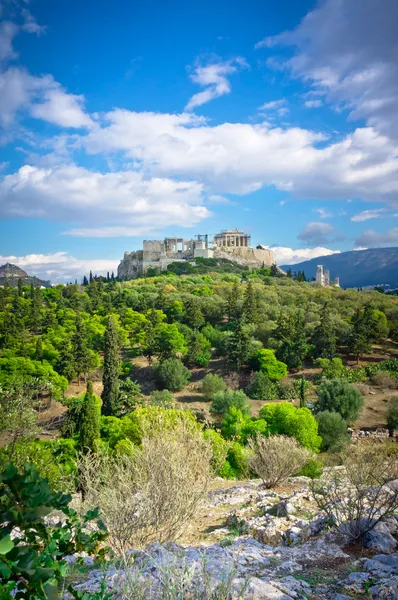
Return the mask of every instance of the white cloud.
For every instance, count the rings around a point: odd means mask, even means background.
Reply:
[[[367,220],[380,218],[383,217],[383,213],[385,213],[385,209],[381,208],[382,209],[366,210],[361,212],[356,215],[354,215],[351,219],[352,222],[362,222]]]
[[[299,263],[320,256],[325,256],[340,253],[340,250],[332,250],[324,247],[320,247],[300,249],[293,249],[288,247],[278,246],[264,246],[271,249],[274,253],[276,263],[280,265],[286,265]]]
[[[62,127],[80,128],[93,126],[91,118],[85,113],[83,107],[84,97],[67,93],[61,85],[53,79],[52,75],[44,75],[39,77],[33,76],[23,69],[13,67],[0,74],[0,92],[1,96],[0,109],[0,125],[7,126],[11,125],[20,111],[26,111],[32,116]]]
[[[323,104],[323,102],[319,99],[316,99],[312,100],[308,100],[304,102],[305,107],[310,108],[318,108],[322,106]]]
[[[33,15],[32,15],[28,9],[23,8],[21,12],[22,16],[24,20],[24,24],[22,26],[22,30],[30,33],[34,33],[37,35],[45,34],[46,28],[45,26],[40,26],[37,22]]]
[[[300,77],[312,84],[315,91],[321,92],[327,100],[339,109],[348,108],[352,119],[365,119],[368,125],[389,136],[398,137],[397,107],[398,103],[398,63],[397,59],[398,45],[398,4],[396,0],[323,0],[314,10],[310,11],[295,29],[262,41],[256,46],[269,48],[279,45],[287,45],[295,48],[295,54],[285,65],[295,77]]]
[[[0,182],[0,217],[20,217],[43,218],[84,224],[83,230],[74,229],[66,233],[70,235],[81,235],[99,237],[119,235],[121,230],[114,227],[128,227],[123,235],[137,235],[171,225],[192,226],[211,214],[203,204],[203,185],[196,183],[160,178],[145,179],[142,174],[134,171],[124,171],[112,173],[103,173],[91,171],[75,165],[62,165],[55,168],[44,168],[25,166],[15,173],[5,176]]]
[[[358,246],[364,246],[368,247],[393,244],[398,244],[398,227],[391,229],[385,233],[377,232],[371,229],[363,231],[357,239],[356,237],[355,244]]]
[[[275,111],[279,116],[283,116],[289,112],[289,108],[286,105],[286,98],[277,100],[271,101],[265,103],[258,108],[259,111],[263,113],[267,113]]]
[[[4,21],[0,23],[0,61],[8,60],[16,58],[17,54],[15,52],[13,48],[13,38],[17,35],[19,28],[15,23],[8,21]]]
[[[78,281],[91,270],[93,274],[104,275],[108,272],[114,271],[116,273],[119,260],[107,259],[77,259],[66,252],[61,251],[53,254],[33,254],[22,256],[0,256],[0,264],[9,263],[14,264],[26,271],[30,275],[35,275],[40,278],[46,280],[63,282],[68,281],[74,281],[76,277]]]
[[[197,93],[192,96],[186,106],[186,110],[191,110],[223,95],[230,93],[231,88],[228,76],[235,73],[240,69],[249,67],[244,58],[238,57],[225,62],[215,62],[205,65],[197,65],[190,77],[193,82],[205,88],[202,92]]]
[[[324,208],[317,208],[312,210],[315,212],[319,214],[319,218],[324,219],[326,219],[332,217],[332,213]]]
[[[329,236],[335,232],[335,229],[331,225],[327,223],[317,222],[310,222],[302,229],[298,235],[298,239],[302,240],[308,243],[315,244],[330,243]]]
[[[181,177],[202,181],[209,187],[210,193],[246,193],[270,185],[298,196],[322,199],[345,199],[349,197],[358,197],[367,200],[393,199],[398,193],[398,147],[386,137],[369,128],[358,129],[336,142],[327,143],[324,135],[296,127],[287,128],[273,127],[268,124],[228,123],[212,126],[191,114],[138,113],[117,109],[106,114],[104,124],[80,138],[88,153],[124,153],[128,158],[139,162],[145,170],[155,175]]]

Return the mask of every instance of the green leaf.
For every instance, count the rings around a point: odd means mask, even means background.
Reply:
[[[9,534],[0,539],[0,554],[3,555],[7,554],[14,547],[14,543],[11,539]]]
[[[0,575],[6,579],[8,579],[11,574],[12,571],[11,570],[5,563],[0,562]]]

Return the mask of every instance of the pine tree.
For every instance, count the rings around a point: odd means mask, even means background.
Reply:
[[[102,411],[104,415],[109,416],[115,415],[118,411],[119,397],[119,387],[120,359],[119,357],[120,343],[113,317],[109,317],[104,342],[104,352],[103,387],[102,398],[103,402]]]
[[[187,323],[193,329],[198,329],[204,324],[205,320],[200,306],[198,302],[192,299],[188,301],[185,305],[185,319]]]
[[[100,408],[98,400],[94,395],[92,381],[87,381],[87,388],[80,413],[79,430],[79,444],[80,448],[84,453],[95,452],[97,449],[100,438]]]
[[[40,289],[36,288],[31,288],[31,295],[33,292],[33,296],[31,296],[30,326],[31,331],[35,333],[39,332],[41,327],[41,315],[42,297]]]
[[[313,341],[315,348],[315,356],[330,359],[334,357],[336,353],[336,336],[328,306],[325,304],[322,310],[320,318],[320,323],[316,328],[314,332]]]
[[[228,296],[227,305],[227,313],[229,322],[234,321],[239,317],[239,287],[236,282],[233,287]]]
[[[234,328],[228,344],[228,353],[227,360],[232,370],[240,371],[247,362],[249,357],[250,349],[249,345],[250,343],[250,337],[245,329],[242,319],[238,319],[234,324]]]
[[[257,319],[257,303],[253,287],[252,281],[250,279],[246,286],[243,305],[242,313],[246,321],[250,323],[254,323]]]
[[[57,359],[55,366],[55,370],[61,375],[65,377],[70,381],[76,376],[75,361],[71,346],[69,343],[65,342]]]
[[[89,282],[88,281],[87,277],[84,274],[83,281],[83,286],[87,286]]]
[[[301,382],[300,381],[299,400],[300,400],[299,404],[300,408],[305,408],[306,406],[306,381],[304,375],[302,375]]]
[[[372,315],[373,310],[368,304],[363,312],[359,309],[358,309],[352,319],[353,326],[353,330],[350,336],[348,344],[349,351],[354,355],[358,363],[361,356],[371,350],[371,346],[370,342],[374,331]]]
[[[292,270],[290,267],[286,272],[287,277],[292,279],[293,275],[292,274]]]
[[[93,275],[91,270],[90,269],[89,276],[89,283],[91,284],[93,281]]]
[[[270,274],[273,277],[279,277],[279,271],[277,266],[275,263],[271,265]]]
[[[43,350],[42,341],[41,337],[38,337],[36,341],[35,354],[35,360],[40,361],[44,360],[43,359]]]
[[[87,372],[89,371],[91,362],[91,355],[87,345],[87,336],[86,329],[82,320],[80,313],[77,313],[76,320],[76,328],[71,340],[72,344],[72,349],[74,369],[78,377],[79,385],[81,375],[84,375],[85,381],[86,381]]]
[[[23,283],[21,278],[19,278],[18,281],[18,295],[20,298],[23,297]]]

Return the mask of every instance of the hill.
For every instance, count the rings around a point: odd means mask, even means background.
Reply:
[[[42,280],[34,276],[30,276],[23,270],[17,266],[10,263],[6,263],[0,267],[0,285],[4,286],[7,281],[11,287],[16,287],[18,284],[18,280],[21,279],[24,285],[30,285],[32,282],[35,287],[36,286],[50,287],[50,282]]]
[[[377,248],[358,251],[350,251],[332,255],[319,257],[293,265],[284,265],[280,267],[284,270],[291,269],[294,271],[300,270],[305,272],[307,278],[311,278],[315,277],[317,265],[322,264],[324,268],[330,271],[331,279],[340,276],[340,283],[342,287],[358,287],[378,285],[388,285],[392,288],[398,288],[398,247],[390,248]]]

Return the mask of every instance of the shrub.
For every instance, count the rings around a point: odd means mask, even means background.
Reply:
[[[202,381],[202,392],[206,400],[211,400],[214,394],[218,392],[224,392],[226,388],[226,385],[222,377],[211,373],[205,375]]]
[[[217,432],[213,429],[208,429],[204,431],[204,436],[205,440],[209,441],[211,447],[212,453],[211,465],[215,474],[219,475],[222,468],[225,463],[227,457],[228,449],[228,442]]]
[[[372,383],[378,387],[394,389],[398,389],[398,378],[390,373],[386,371],[378,371],[371,379]]]
[[[222,422],[222,427],[221,431],[223,436],[227,439],[235,439],[241,443],[246,444],[249,437],[255,436],[258,432],[264,435],[268,433],[268,426],[265,420],[261,419],[251,418],[242,414],[242,411],[234,407],[229,407]]]
[[[97,561],[102,559],[106,549],[99,550],[99,544],[106,539],[106,531],[101,521],[97,520],[98,511],[89,511],[80,522],[76,512],[70,508],[71,496],[52,491],[47,480],[41,477],[32,465],[26,465],[20,474],[12,463],[8,463],[0,478],[2,486],[2,507],[0,521],[1,584],[0,589],[1,598],[5,600],[16,598],[43,599],[58,598],[58,587],[61,583],[67,567],[66,556],[78,552],[95,553]],[[45,516],[54,510],[59,511],[63,517],[54,527],[45,523]],[[103,591],[89,595],[92,600],[110,598]],[[70,586],[68,590],[74,598],[82,598],[81,594]],[[96,520],[95,530],[88,528],[89,522]],[[11,539],[10,533],[17,528],[19,534]]]
[[[227,389],[223,392],[218,392],[213,395],[212,403],[210,408],[210,412],[215,415],[224,415],[231,406],[238,409],[245,415],[250,414],[250,406],[248,402],[248,398],[242,390],[237,390]]]
[[[159,434],[162,432],[171,432],[176,428],[180,427],[182,421],[186,428],[196,432],[202,430],[191,411],[176,409],[168,409],[158,406],[139,407],[129,415],[120,420],[121,428],[121,439],[128,439],[136,445],[141,445],[143,438]]]
[[[270,381],[269,377],[263,372],[259,371],[259,372],[254,373],[252,380],[246,391],[249,397],[254,399],[265,400],[270,400],[278,398],[278,393],[276,385]]]
[[[287,375],[287,367],[285,363],[278,361],[273,350],[267,349],[259,349],[251,361],[251,363],[254,369],[262,372],[271,380],[275,381],[281,379]]]
[[[350,452],[344,459],[344,469],[331,469],[322,480],[315,482],[312,487],[312,492],[319,508],[325,512],[334,526],[339,528],[342,534],[351,540],[363,540],[365,534],[375,527],[379,521],[393,514],[398,508],[398,487],[391,483],[398,477],[398,462],[396,452],[392,452],[386,447],[364,443],[351,447]]]
[[[188,382],[191,376],[189,371],[178,358],[170,358],[158,363],[155,368],[155,375],[157,381],[161,387],[175,392],[181,390]]]
[[[175,402],[173,394],[169,390],[165,389],[160,391],[158,390],[153,391],[151,395],[150,404],[153,406],[159,406],[165,408],[172,408],[175,406]]]
[[[152,431],[150,436],[144,436],[140,448],[128,455],[115,456],[105,453],[83,456],[80,465],[83,486],[86,491],[86,500],[89,504],[98,504],[100,512],[109,531],[109,540],[115,549],[122,552],[132,547],[142,547],[155,540],[160,543],[178,538],[206,495],[212,472],[211,466],[212,452],[209,442],[205,440],[200,429],[188,427],[187,423],[181,420],[170,430]]]
[[[318,425],[316,420],[308,408],[297,408],[293,405],[287,402],[283,402],[272,404],[265,404],[261,410],[259,416],[267,422],[271,434],[282,435],[293,437],[303,446],[315,452],[319,450],[321,443],[321,438],[318,434]]]
[[[306,463],[310,455],[308,450],[300,446],[295,439],[280,435],[265,437],[258,435],[256,437],[249,440],[249,446],[253,453],[249,463],[250,468],[260,477],[267,488],[271,488],[284,481],[289,477],[297,473]]]
[[[297,474],[297,476],[303,476],[308,477],[312,479],[317,479],[321,477],[323,473],[323,469],[324,467],[323,463],[319,460],[315,458],[310,458]]]
[[[316,417],[318,424],[318,432],[322,439],[321,449],[325,451],[331,450],[336,451],[341,450],[343,446],[347,443],[349,439],[347,433],[347,423],[339,413],[326,411],[319,412]]]
[[[243,446],[237,442],[233,442],[230,446],[228,450],[227,456],[227,460],[230,466],[235,477],[240,478],[244,478],[248,476],[249,470],[249,453],[247,449]]]
[[[364,403],[363,399],[360,393],[354,386],[347,382],[337,379],[325,381],[319,386],[318,393],[318,402],[316,405],[316,412],[324,411],[337,412],[347,421],[354,421],[358,416],[359,412],[362,408]]]
[[[390,431],[393,431],[398,430],[398,397],[395,397],[390,400],[387,413],[387,426]]]

